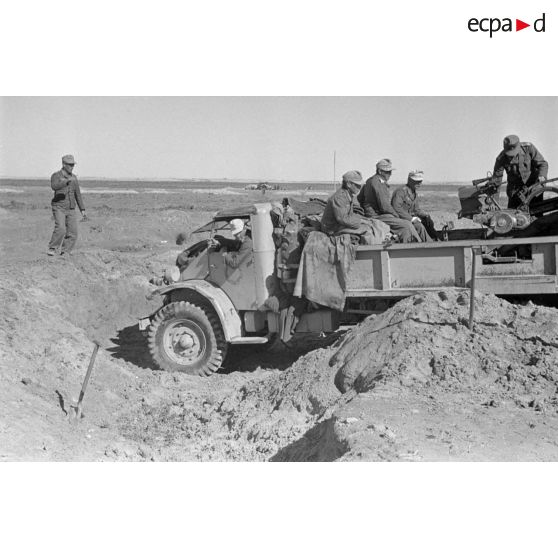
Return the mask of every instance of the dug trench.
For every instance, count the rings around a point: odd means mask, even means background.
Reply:
[[[247,460],[265,461],[408,460],[553,460],[558,458],[558,310],[529,303],[513,304],[489,295],[478,294],[475,329],[468,329],[469,294],[448,290],[407,298],[380,315],[370,317],[348,332],[298,339],[288,348],[270,352],[247,349],[233,351],[223,371],[205,379],[155,369],[144,338],[137,328],[137,318],[153,312],[161,301],[146,299],[151,289],[147,279],[168,263],[169,253],[120,252],[92,247],[67,258],[29,260],[24,269],[6,266],[0,294],[3,311],[0,317],[0,460],[128,461]],[[94,339],[101,345],[84,402],[84,415],[77,425],[67,420],[89,362]]]

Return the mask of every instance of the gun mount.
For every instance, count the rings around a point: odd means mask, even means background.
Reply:
[[[558,181],[558,177],[545,181],[544,185],[538,184],[532,186],[518,195],[522,203],[516,208],[501,208],[499,201],[499,186],[495,186],[489,174],[486,178],[472,180],[472,185],[459,188],[458,192],[461,208],[458,214],[458,218],[470,218],[475,222],[487,227],[491,230],[492,235],[524,236],[524,232],[539,219],[544,217],[544,223],[552,223],[554,216],[558,224],[558,188],[547,185]],[[546,194],[553,195],[544,199]]]

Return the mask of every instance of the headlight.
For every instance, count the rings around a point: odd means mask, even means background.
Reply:
[[[164,278],[165,280],[168,284],[176,282],[180,280],[180,271],[178,267],[174,266],[170,268],[165,270],[164,274]]]

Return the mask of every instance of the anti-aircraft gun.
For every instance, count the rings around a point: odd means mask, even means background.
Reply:
[[[558,182],[558,177],[547,180],[542,184],[535,184],[519,195],[521,202],[517,208],[513,209],[501,208],[499,201],[499,186],[495,185],[489,173],[487,177],[473,180],[472,185],[459,188],[458,192],[461,208],[458,214],[458,218],[470,218],[475,222],[487,227],[492,231],[492,235],[505,236],[527,236],[530,229],[535,236],[541,230],[546,229],[554,223],[558,228],[558,187],[550,186],[551,183]],[[551,198],[544,199],[545,194],[556,194]]]

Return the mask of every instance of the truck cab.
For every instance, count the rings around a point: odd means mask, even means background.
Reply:
[[[143,325],[147,330],[149,348],[154,359],[162,368],[194,374],[209,375],[220,367],[231,344],[264,344],[269,341],[270,333],[262,307],[269,296],[274,274],[275,252],[271,214],[272,207],[270,203],[263,203],[223,210],[217,213],[211,222],[196,230],[195,234],[208,234],[209,239],[200,241],[183,252],[177,259],[178,268],[166,276],[166,285],[155,291],[152,296],[163,295],[163,307]],[[228,248],[212,248],[208,240],[227,229],[232,219],[242,219],[252,236],[252,251],[240,260],[236,268],[226,263],[224,256]]]

